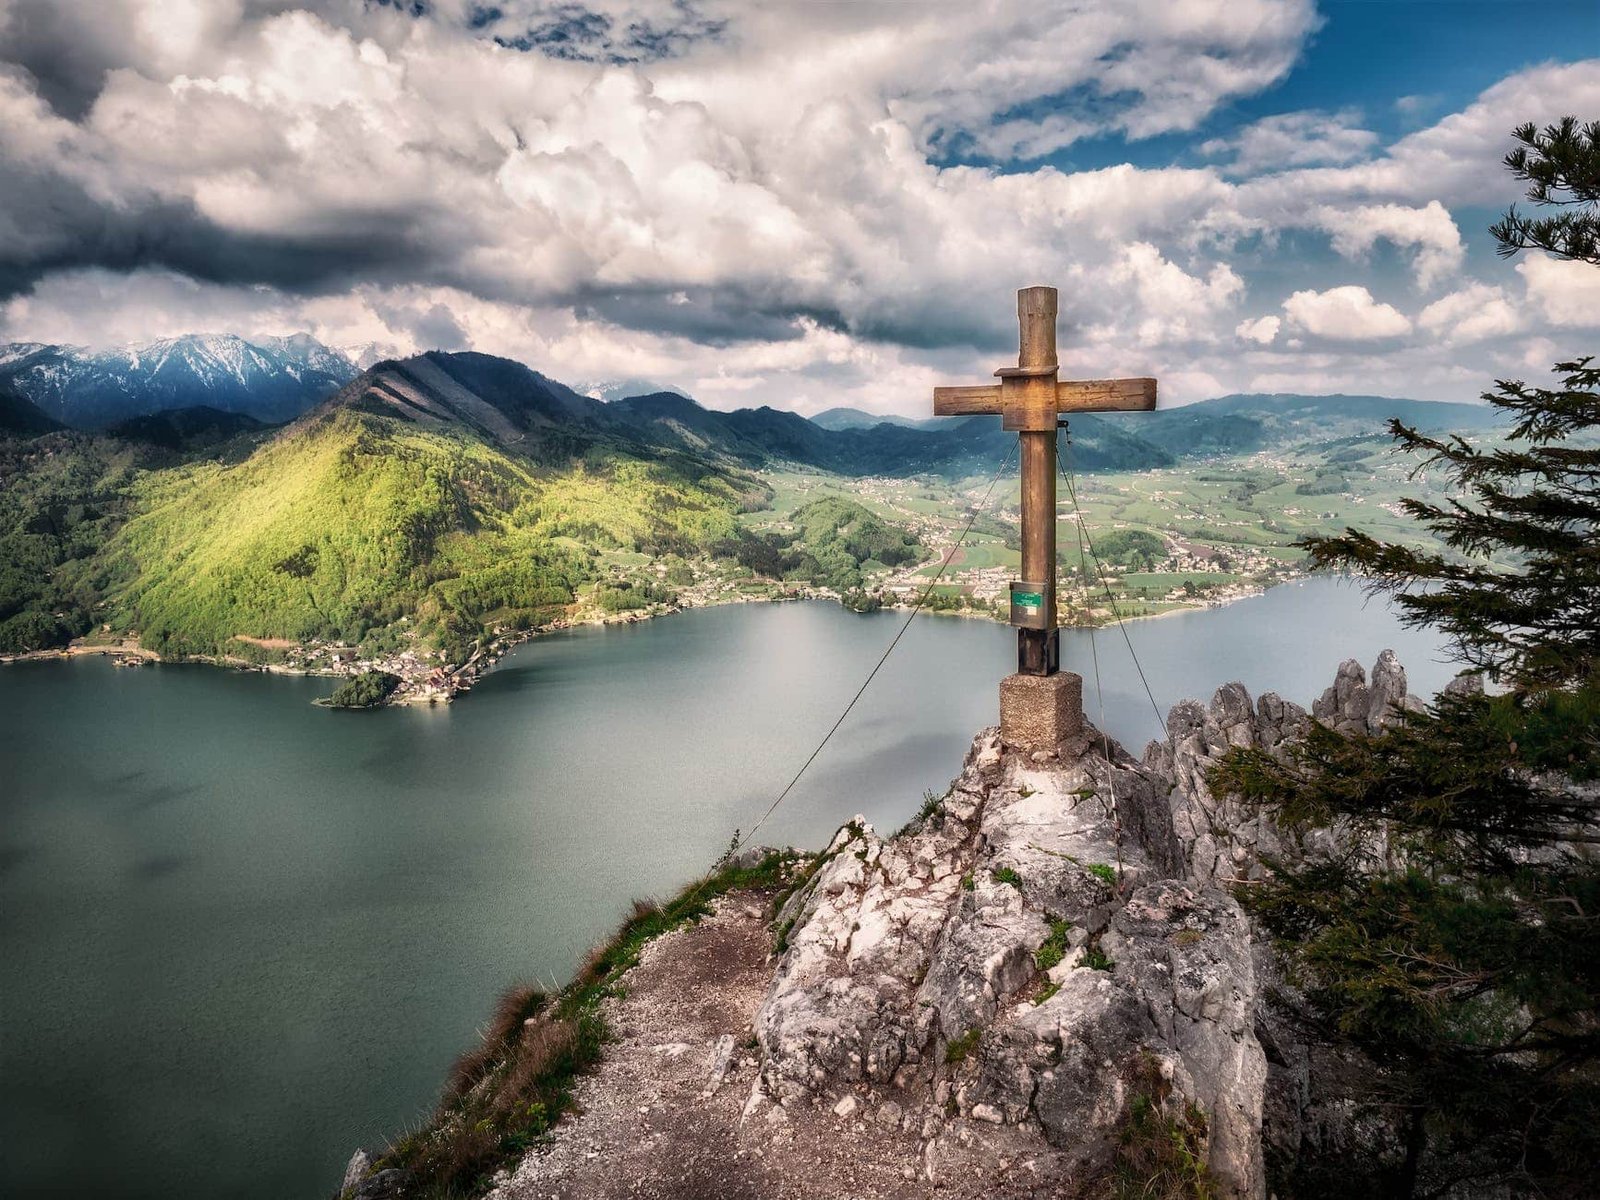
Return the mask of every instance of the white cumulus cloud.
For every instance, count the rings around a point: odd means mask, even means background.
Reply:
[[[1320,21],[1311,0],[1061,0],[1049,3],[752,5],[742,0],[434,1],[423,8],[331,0],[0,0],[0,299],[0,337],[120,342],[214,324],[265,333],[304,328],[366,357],[438,345],[507,354],[569,378],[651,377],[712,400],[923,411],[930,381],[986,376],[1014,346],[1014,288],[1043,281],[1062,288],[1062,355],[1076,373],[1163,374],[1174,397],[1287,371],[1311,352],[1330,355],[1307,379],[1367,371],[1375,338],[1397,338],[1409,321],[1366,290],[1392,287],[1391,246],[1439,304],[1495,278],[1469,276],[1451,206],[1515,197],[1499,161],[1513,123],[1600,107],[1600,62],[1534,67],[1497,82],[1464,109],[1381,150],[1353,113],[1284,113],[1218,139],[1232,165],[1056,168],[1031,159],[1083,139],[1140,138],[1194,129],[1286,77]],[[1439,395],[1459,394],[1453,370],[1489,368],[1492,337],[1468,342],[1477,358],[1445,353],[1448,305],[1388,369]],[[1524,263],[1526,332],[1562,338],[1585,324],[1581,286]],[[1247,292],[1263,310],[1292,290],[1282,314],[1239,321]],[[1332,280],[1322,249],[1343,257]]]
[[[1360,341],[1396,337],[1410,332],[1412,322],[1394,307],[1376,300],[1365,287],[1347,285],[1320,292],[1312,290],[1296,291],[1282,305],[1292,325],[1316,337],[1333,340]]]
[[[1506,335],[1517,331],[1521,326],[1521,318],[1501,287],[1475,283],[1443,297],[1424,308],[1418,316],[1417,323],[1420,328],[1440,336],[1446,345],[1458,345]]]
[[[1600,328],[1600,268],[1590,264],[1555,259],[1543,254],[1534,254],[1518,262],[1517,269],[1523,279],[1529,301],[1554,325],[1575,328]]]
[[[1268,345],[1274,341],[1280,329],[1281,319],[1275,315],[1268,315],[1252,320],[1246,320],[1236,326],[1235,333],[1238,338],[1262,345]]]
[[[1191,274],[1164,258],[1158,248],[1144,241],[1129,244],[1107,274],[1110,281],[1135,299],[1140,341],[1147,345],[1210,339],[1216,314],[1231,307],[1244,291],[1244,283],[1229,266],[1218,262],[1203,276]]]
[[[1444,206],[1436,200],[1420,207],[1391,204],[1338,207],[1325,204],[1314,211],[1312,220],[1332,234],[1331,243],[1336,252],[1349,259],[1363,259],[1381,239],[1413,252],[1413,264],[1418,285],[1427,288],[1459,269],[1466,255],[1457,225]]]

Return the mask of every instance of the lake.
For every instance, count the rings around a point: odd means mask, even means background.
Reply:
[[[453,707],[335,713],[312,705],[334,682],[172,665],[118,670],[101,657],[0,668],[0,1193],[8,1197],[313,1198],[329,1195],[356,1145],[372,1146],[430,1109],[451,1059],[468,1046],[499,991],[517,979],[564,980],[586,947],[616,925],[634,896],[670,894],[704,868],[788,781],[898,629],[904,614],[859,615],[822,602],[709,608],[636,625],[570,630],[523,645]],[[1014,633],[987,622],[931,616],[917,620],[850,718],[759,837],[817,848],[855,812],[891,830],[955,775],[973,734],[996,719],[998,681],[1014,659]],[[1308,705],[1343,659],[1397,649],[1418,693],[1432,693],[1452,675],[1431,634],[1402,631],[1388,609],[1351,586],[1322,578],[1220,608],[1127,626],[1161,708],[1235,679]],[[1136,752],[1160,731],[1116,629],[1097,633],[1107,728]],[[1063,632],[1063,665],[1085,674],[1085,708],[1098,719],[1088,632]]]

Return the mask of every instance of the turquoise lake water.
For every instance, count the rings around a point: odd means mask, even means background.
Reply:
[[[787,782],[900,626],[902,614],[858,615],[822,602],[703,609],[641,624],[561,632],[521,646],[460,703],[440,709],[337,714],[311,705],[333,682],[171,665],[119,671],[103,658],[7,665],[0,677],[0,1196],[274,1200],[330,1194],[353,1147],[374,1144],[430,1109],[449,1062],[468,1045],[500,989],[521,978],[560,981],[638,896],[670,893],[704,868]],[[995,719],[998,681],[1014,660],[1012,631],[976,620],[919,618],[829,747],[760,837],[815,848],[855,813],[893,829],[956,773],[973,734]],[[1369,664],[1385,646],[1398,650],[1418,693],[1432,693],[1451,676],[1432,635],[1401,630],[1387,608],[1348,585],[1317,579],[1225,607],[1128,626],[1161,708],[1235,678],[1308,705],[1346,656]],[[1136,753],[1159,729],[1116,630],[1097,634],[1107,727]],[[1089,717],[1098,718],[1087,632],[1063,633],[1063,664],[1084,674]]]

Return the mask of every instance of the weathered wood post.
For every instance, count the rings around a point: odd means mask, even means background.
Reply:
[[[1038,285],[1018,291],[1019,365],[996,370],[1000,386],[934,388],[934,415],[1001,414],[1003,428],[1019,433],[1021,474],[1021,577],[1010,588],[1010,621],[1018,630],[1018,671],[1001,682],[1001,740],[1014,748],[1052,751],[1083,728],[1082,678],[1060,670],[1057,600],[1057,435],[1059,414],[1076,411],[1149,411],[1156,406],[1156,380],[1148,378],[1087,381],[1059,381],[1056,336],[1057,290]]]
[[[1003,428],[1019,431],[1021,486],[1021,581],[1012,589],[1013,623],[1018,625],[1018,673],[1046,677],[1059,671],[1059,640],[1056,615],[1056,532],[1057,418],[1055,396],[1058,367],[1056,343],[1057,291],[1051,287],[1031,287],[1018,292],[1019,366],[1000,369]]]

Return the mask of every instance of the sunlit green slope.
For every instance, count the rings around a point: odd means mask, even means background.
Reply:
[[[486,623],[524,624],[548,619],[573,599],[574,588],[593,577],[596,549],[698,549],[736,534],[735,514],[755,482],[678,457],[643,459],[600,447],[558,470],[533,464],[460,428],[426,430],[401,419],[336,407],[295,424],[235,466],[203,461],[146,476],[135,489],[134,515],[110,540],[100,558],[101,580],[113,623],[139,630],[145,644],[166,653],[251,653],[256,640],[323,638],[397,647],[411,629],[456,661]]]

